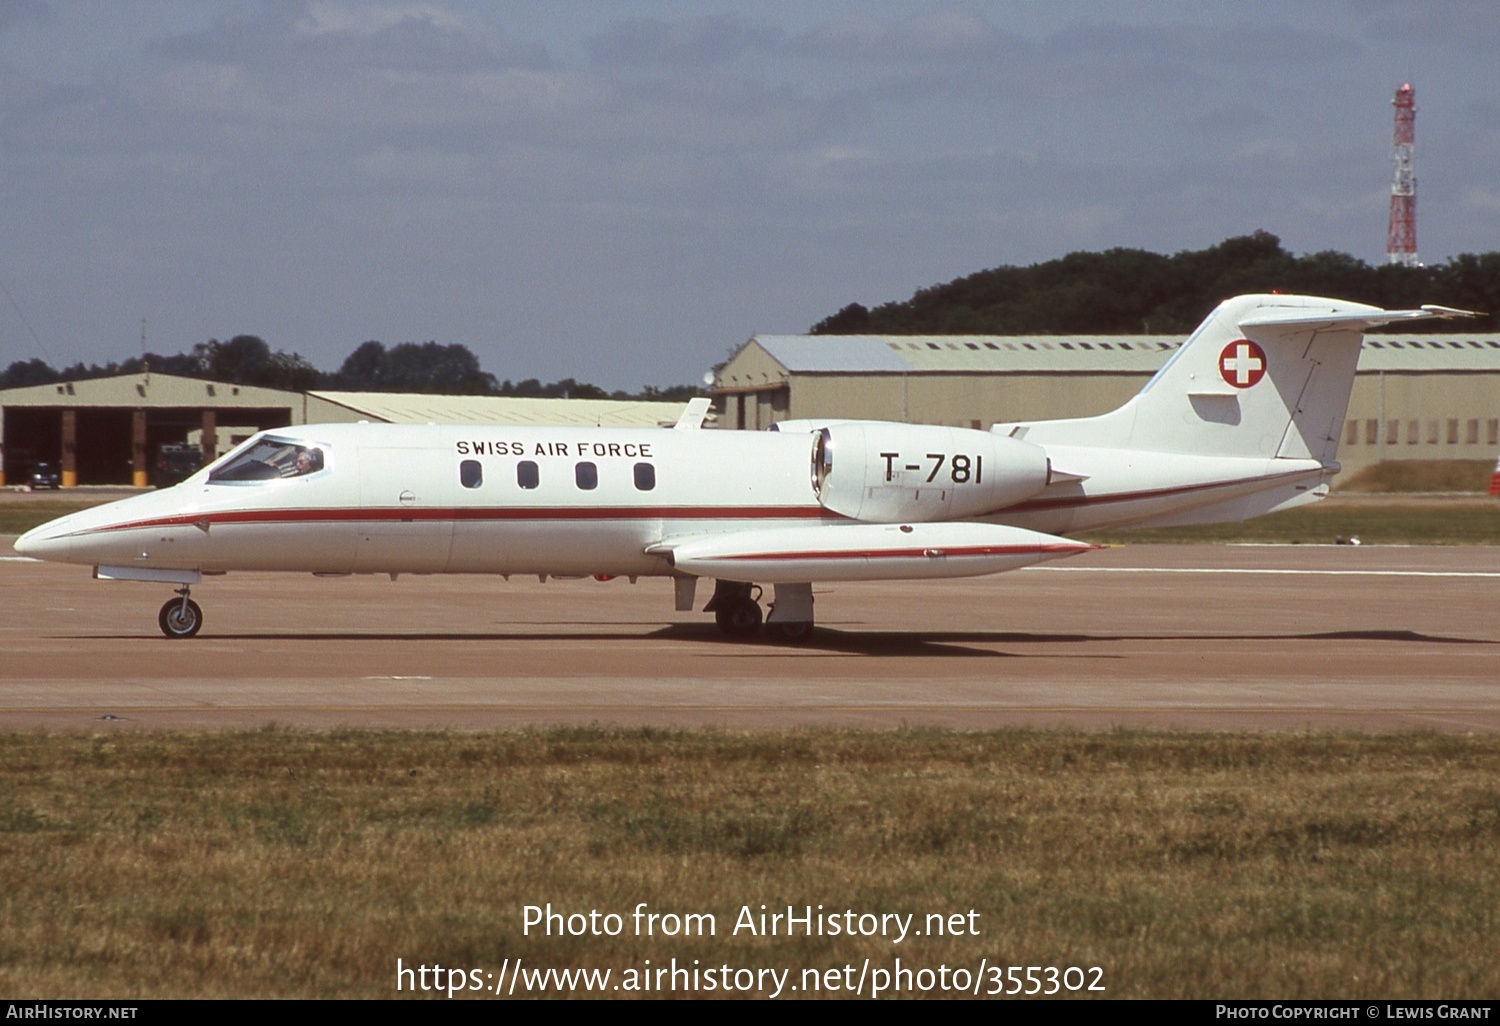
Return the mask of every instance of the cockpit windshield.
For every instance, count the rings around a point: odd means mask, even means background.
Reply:
[[[326,467],[323,447],[267,436],[263,436],[210,472],[207,483],[247,483],[306,476],[321,471]]]

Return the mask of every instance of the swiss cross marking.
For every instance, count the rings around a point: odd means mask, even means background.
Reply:
[[[1219,369],[1222,377],[1227,383],[1236,388],[1248,388],[1259,382],[1265,373],[1267,364],[1264,351],[1254,342],[1246,339],[1240,339],[1229,344],[1222,351],[1219,358]]]

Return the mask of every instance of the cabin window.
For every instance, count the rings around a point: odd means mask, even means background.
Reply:
[[[476,460],[463,460],[459,465],[461,485],[466,488],[473,489],[480,487],[483,480],[482,464]]]
[[[530,460],[518,462],[516,471],[517,483],[520,488],[529,490],[537,488],[539,483],[539,475],[538,464]]]
[[[232,454],[210,471],[208,483],[253,483],[312,475],[325,469],[325,455],[322,447],[266,436],[253,444]]]
[[[654,489],[656,482],[656,477],[654,465],[650,463],[641,462],[634,465],[634,481],[637,489],[643,491],[649,491]]]
[[[575,465],[575,480],[578,488],[582,490],[592,490],[598,487],[598,474],[597,465],[591,462],[581,462]]]

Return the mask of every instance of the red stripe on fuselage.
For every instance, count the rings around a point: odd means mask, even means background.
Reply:
[[[1196,484],[1113,494],[1069,496],[1049,499],[1039,498],[1025,501],[996,512],[1007,513],[1032,512],[1092,506],[1114,503],[1156,499],[1202,491],[1226,488],[1249,484],[1259,484],[1276,480],[1319,473],[1314,470],[1299,470],[1253,478],[1243,478],[1200,484]]]
[[[86,533],[180,526],[239,524],[347,523],[368,522],[446,522],[541,521],[551,522],[617,520],[686,520],[847,519],[818,507],[546,507],[472,508],[432,507],[404,508],[320,508],[226,511],[177,515],[103,526]]]
[[[509,507],[319,508],[225,511],[161,517],[93,528],[83,534],[176,526],[256,523],[429,522],[568,521],[677,519],[682,520],[823,520],[840,523],[849,519],[818,506],[672,507],[616,507]],[[988,515],[1037,512],[1154,499],[1318,473],[1310,470],[1288,472],[1255,479],[1239,479],[1113,494],[1031,499]]]
[[[1101,546],[1052,544],[1052,545],[931,547],[886,550],[779,552],[733,555],[703,558],[746,561],[763,560],[793,560],[960,557],[968,556],[1023,555],[1054,553],[1074,553],[1092,550]]]

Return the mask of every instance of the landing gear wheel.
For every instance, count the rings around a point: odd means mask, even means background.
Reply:
[[[192,599],[174,598],[167,601],[161,608],[158,620],[160,628],[167,638],[187,638],[196,635],[202,626],[203,619],[201,609]]]
[[[784,622],[768,624],[768,630],[778,640],[793,644],[805,643],[814,635],[814,624],[810,622]]]
[[[762,613],[759,605],[752,599],[747,597],[730,600],[724,603],[715,612],[716,623],[725,634],[738,637],[753,636],[759,629],[762,619]]]

